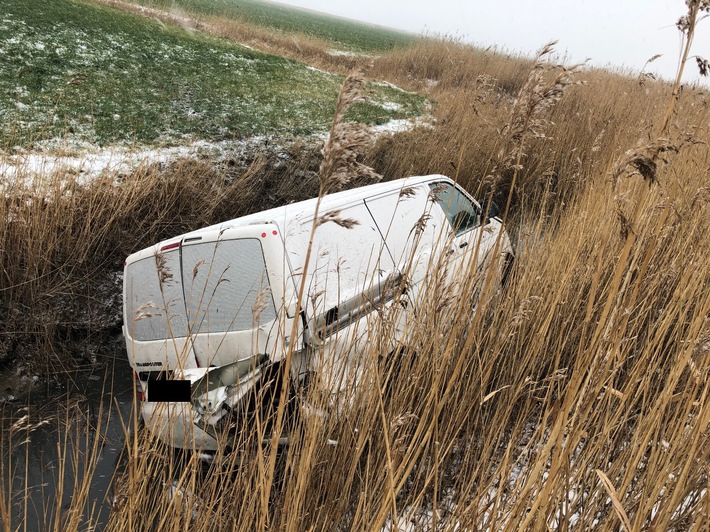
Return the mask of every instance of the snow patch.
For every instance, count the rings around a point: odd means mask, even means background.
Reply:
[[[4,176],[0,184],[0,190],[6,192],[13,188],[29,188],[54,183],[57,176],[69,179],[78,184],[84,185],[99,177],[115,178],[132,173],[136,169],[154,164],[165,165],[182,159],[205,160],[216,164],[229,159],[237,159],[264,149],[267,143],[274,144],[274,140],[260,135],[237,141],[229,140],[213,142],[201,140],[178,146],[164,147],[145,147],[113,146],[101,148],[87,142],[68,143],[62,139],[55,139],[44,143],[42,151],[25,151],[16,146],[14,153],[0,153],[0,175]],[[433,119],[429,117],[420,117],[415,119],[393,119],[383,124],[370,126],[369,130],[373,136],[391,135],[419,127],[433,127]],[[307,138],[326,141],[328,132],[324,131]]]
[[[417,93],[412,91],[408,91],[392,83],[385,81],[378,81],[373,83],[374,85],[391,88],[400,92],[408,94],[419,94]]]
[[[419,117],[414,119],[393,119],[385,123],[371,127],[371,131],[376,134],[394,134],[411,130],[417,127],[422,127],[433,128],[433,121],[432,117]]]
[[[316,72],[324,74],[329,76],[333,76],[334,74],[318,68],[311,66],[306,66],[306,69]]]
[[[255,136],[245,140],[212,142],[198,141],[181,146],[137,149],[128,147],[114,146],[103,149],[90,145],[81,145],[77,148],[63,150],[69,154],[62,154],[61,149],[49,149],[43,152],[21,152],[14,155],[0,155],[0,174],[5,178],[0,187],[6,190],[11,186],[35,186],[41,183],[42,178],[64,174],[71,176],[81,185],[101,176],[109,176],[116,177],[130,173],[140,166],[170,163],[184,158],[218,160],[224,159],[228,155],[233,156],[256,150],[266,139],[261,136]]]
[[[348,57],[350,58],[375,57],[375,56],[363,53],[358,53],[350,51],[341,50],[335,49],[331,49],[326,51],[327,54],[333,57]]]

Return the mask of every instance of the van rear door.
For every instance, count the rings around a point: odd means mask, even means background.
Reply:
[[[266,224],[229,229],[186,239],[182,242],[182,280],[187,320],[187,327],[198,364],[203,367],[220,366],[261,354],[268,354],[274,347],[269,345],[269,336],[276,323],[282,302],[283,245],[277,225]]]
[[[136,370],[154,373],[163,370],[188,369],[198,367],[220,366],[261,354],[272,354],[276,340],[275,326],[282,302],[284,279],[283,242],[276,224],[261,224],[251,226],[193,234],[182,239],[129,257],[124,275],[124,313],[125,333],[129,359]]]
[[[140,373],[148,373],[156,375],[164,370],[184,369],[197,367],[194,354],[187,340],[187,321],[183,295],[182,277],[180,263],[180,242],[176,241],[129,257],[124,271],[124,332],[129,360],[133,368]]]

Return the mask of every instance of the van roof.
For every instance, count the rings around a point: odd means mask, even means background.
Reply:
[[[181,241],[186,238],[194,237],[217,231],[263,223],[274,223],[281,226],[289,216],[296,216],[302,213],[308,213],[302,220],[306,221],[311,219],[316,206],[317,198],[306,200],[281,206],[222,222],[193,231],[176,236],[134,253],[129,256],[126,262],[128,263],[154,254],[156,250]],[[423,176],[416,176],[383,182],[338,192],[324,196],[319,209],[322,213],[386,192],[433,181],[446,181],[454,183],[449,177],[438,174]]]

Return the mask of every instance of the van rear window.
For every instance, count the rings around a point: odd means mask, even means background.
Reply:
[[[183,337],[187,335],[187,324],[183,297],[179,250],[175,249],[134,262],[128,266],[126,274],[127,300],[130,304],[126,325],[132,337],[139,341],[147,341]]]
[[[265,266],[261,244],[258,239],[237,239],[188,245],[182,247],[183,281],[189,328],[192,333],[238,331],[251,329],[274,320],[276,313]]]
[[[126,274],[127,292],[130,308],[127,314],[128,330],[136,341],[149,341],[183,337],[189,334],[212,333],[247,330],[272,321],[277,317],[269,285],[261,244],[257,239],[237,239],[188,245],[137,261],[128,266]]]

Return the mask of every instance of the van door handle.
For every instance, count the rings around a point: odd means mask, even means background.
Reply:
[[[325,325],[326,327],[332,324],[338,320],[339,316],[339,311],[338,306],[334,306],[325,313]]]
[[[466,241],[462,243],[459,246],[459,248],[463,248],[467,246],[468,245],[468,241]]]

